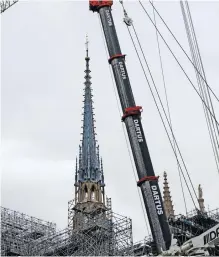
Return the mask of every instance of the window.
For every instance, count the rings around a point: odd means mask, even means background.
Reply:
[[[95,194],[95,190],[94,186],[92,186],[91,191],[91,200],[96,200]]]
[[[88,190],[86,185],[84,190],[85,192],[85,198],[83,199],[87,200],[88,198]]]

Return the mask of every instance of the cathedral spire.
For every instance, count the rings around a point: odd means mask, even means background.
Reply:
[[[99,159],[99,148],[96,143],[95,134],[94,119],[92,94],[90,70],[89,65],[90,59],[88,51],[88,37],[86,37],[86,55],[85,59],[86,63],[85,75],[85,79],[84,86],[85,84],[84,92],[83,123],[82,142],[80,148],[79,166],[77,182],[84,182],[88,181],[97,182],[101,182],[101,169]]]
[[[173,204],[172,203],[171,196],[169,188],[169,185],[167,179],[167,174],[168,173],[164,172],[164,183],[163,183],[164,185],[163,190],[164,188],[163,194],[164,202],[164,206],[166,213],[167,217],[171,217],[170,216],[174,217],[175,214],[174,213]]]
[[[105,204],[105,188],[103,170],[102,160],[99,154],[99,146],[96,141],[95,134],[94,119],[92,94],[90,70],[89,65],[90,59],[88,51],[88,39],[86,36],[86,54],[85,61],[86,63],[84,89],[84,98],[83,115],[82,138],[81,143],[79,147],[79,157],[76,161],[75,182],[75,193],[74,206],[73,229],[83,229],[83,226],[87,225],[88,215],[92,214],[92,218],[100,216],[107,211]]]

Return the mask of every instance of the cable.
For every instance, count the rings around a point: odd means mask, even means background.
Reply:
[[[125,131],[124,126],[122,125],[124,136],[125,138],[128,151],[130,160],[132,166],[132,170],[134,175],[135,181],[138,181],[136,176],[135,171],[134,165],[132,159],[130,150],[127,137]],[[143,212],[146,228],[149,236],[149,234],[150,234],[148,225],[147,221],[147,217],[145,211],[145,207],[144,209],[142,198],[140,192],[141,191],[137,188],[138,193],[141,205],[141,207]],[[112,85],[113,83],[113,88],[117,103],[117,106],[119,114],[121,114],[120,111],[120,109],[118,97],[116,93],[116,89],[115,82],[113,78],[112,72],[110,68],[110,65],[108,65],[110,74],[111,75]],[[101,21],[99,18],[99,23],[101,28],[102,34],[102,39],[104,43],[106,56],[107,58],[107,48],[106,43],[104,39],[104,35],[102,30]]]
[[[124,13],[125,19],[124,17],[124,21],[126,24],[128,29],[128,26],[133,26],[134,28],[133,22],[128,15],[124,7],[123,2],[124,1],[120,0]],[[175,143],[173,149],[176,158],[177,160],[179,174],[180,178],[181,188],[182,188],[183,196],[186,212],[187,214],[187,209],[184,192],[183,188],[182,183],[180,172],[180,164],[179,164],[175,146],[177,145]],[[136,48],[132,37],[130,31],[129,32],[131,38],[137,54],[145,76],[148,83],[149,83],[145,72]],[[162,106],[162,102],[159,96],[159,94],[156,88],[156,86],[153,80],[151,73],[150,73],[152,80],[160,101],[160,102]],[[150,72],[150,70],[143,52],[142,48],[141,48],[146,64]],[[169,124],[172,134],[174,140],[174,136],[171,124]],[[192,183],[190,179],[190,183],[191,183],[195,194],[197,199],[197,196]],[[159,112],[159,108],[157,105],[155,98],[154,99],[154,100]],[[163,108],[167,121],[168,121],[164,108]],[[151,87],[150,89],[153,97],[154,97]],[[168,132],[166,130],[167,135],[169,136]],[[139,43],[140,47],[141,47],[140,41]],[[160,113],[161,119],[162,121],[162,117]],[[169,139],[171,144],[171,142],[170,137]],[[184,165],[186,169],[185,162],[184,164]],[[187,182],[186,180],[185,180],[186,184],[187,184]],[[190,189],[188,188],[188,189],[190,193]],[[166,129],[165,126],[164,124],[164,128]],[[189,174],[187,173],[189,177],[190,178]],[[194,199],[191,196],[192,200]],[[181,155],[182,161],[183,159]],[[138,40],[138,35],[137,38]],[[149,86],[150,88],[150,83]],[[186,178],[184,177],[184,179]],[[189,186],[187,185],[187,187]],[[163,77],[164,79],[164,76]],[[183,175],[184,176],[184,173]]]
[[[185,1],[187,7],[187,11],[189,16],[189,20],[190,20],[192,31],[194,36],[194,40],[196,44],[197,49],[197,53],[199,58],[200,63],[204,78],[206,79],[204,80],[207,80],[206,77],[203,64],[199,48],[197,41],[197,40],[194,28],[192,19],[189,6],[188,1]],[[207,90],[211,106],[211,107],[213,111],[213,115],[214,113],[214,109],[210,94],[209,89],[209,87],[207,87]],[[217,126],[218,135],[219,133],[218,127]]]
[[[208,110],[210,114],[213,118],[217,124],[218,126],[219,124],[215,116],[214,116],[209,108],[197,90],[189,77],[185,71],[182,66],[179,62],[172,50],[170,48],[166,41],[163,37],[158,29],[152,20],[148,13],[145,9],[141,2],[140,1],[140,0],[139,1],[139,2],[141,5],[143,9],[154,26],[158,32],[160,36],[166,45],[176,61],[177,61],[178,64],[187,78],[194,89]]]
[[[152,81],[157,94],[159,100],[161,105],[167,121],[169,126],[172,133],[173,138],[178,150],[183,163],[188,176],[193,189],[194,193],[196,196],[197,199],[196,191],[195,190],[189,174],[186,167],[185,163],[181,154],[181,152],[178,146],[178,144],[175,137],[172,129],[171,124],[170,124],[167,116],[161,99],[158,91],[156,86],[151,72],[148,64],[144,53],[140,42],[134,26],[135,25],[132,25],[138,42],[143,56],[145,62],[147,67]]]
[[[146,74],[139,55],[133,39],[129,29],[128,27],[131,26],[133,27],[135,34],[142,52],[143,57],[146,64],[152,80],[154,86],[164,113],[167,121],[170,128],[178,150],[186,171],[193,189],[195,195],[197,200],[198,200],[194,187],[187,169],[184,161],[177,143],[175,138],[167,116],[158,92],[152,75],[148,64],[146,59],[137,34],[132,21],[128,16],[122,1],[119,2],[122,4],[122,5],[125,17],[124,20],[125,24],[126,23],[129,34],[138,57],[143,71],[148,84],[153,97],[155,103],[159,113],[160,117],[162,121],[168,137],[178,163],[179,164],[178,158],[176,154],[176,152],[173,146],[171,141],[167,130],[158,106],[152,90]],[[180,165],[180,167],[181,171],[184,177],[184,179],[188,189],[191,196],[191,198],[195,206],[195,204],[189,188],[186,180]]]
[[[199,71],[194,64],[186,52],[183,48],[182,46],[177,39],[166,23],[157,10],[154,6],[152,2],[149,0],[149,2],[152,6],[153,8],[156,12],[166,27],[173,37],[177,43],[188,59],[195,69],[197,71],[212,93],[219,103],[219,99],[218,98],[211,88],[208,84],[206,80]],[[139,1],[141,5],[142,5],[140,0]]]
[[[170,124],[171,128],[171,131],[173,131],[173,127],[172,122],[170,111],[168,98],[167,93],[167,91],[165,79],[163,65],[161,54],[161,50],[160,47],[158,33],[156,29],[156,38],[158,50],[159,57],[161,70],[163,82],[165,95],[167,108],[169,119]],[[184,191],[182,181],[180,170],[178,163],[177,162],[177,167],[179,175],[181,188],[182,192],[183,199],[186,213],[187,215],[187,205],[186,203]],[[176,145],[174,139],[174,135],[172,135],[173,139],[173,143],[174,149],[177,155],[176,149]],[[157,27],[156,21],[156,18],[154,9],[153,8],[153,12],[154,22]],[[153,3],[153,0],[152,1]]]
[[[180,4],[184,22],[188,39],[191,53],[193,61],[200,73],[202,72],[203,76],[206,81],[205,73],[197,41],[194,28],[192,19],[188,3],[186,2],[187,15],[182,1],[180,1]],[[215,160],[217,168],[219,175],[219,155],[218,151],[219,145],[218,140],[219,132],[218,127],[214,122],[214,121],[207,111],[204,105],[203,104],[203,108],[207,125],[208,130],[212,147]],[[200,78],[199,73],[198,74],[195,68],[196,77],[199,88],[199,89],[204,99],[205,98],[206,99],[206,103],[207,103],[213,114],[215,115],[213,105],[208,87],[205,87],[205,85],[204,81]],[[209,102],[210,102],[210,106],[209,106]],[[188,19],[187,17],[188,14]]]
[[[142,68],[144,74],[147,82],[148,84],[153,98],[159,114],[164,127],[170,143],[178,163],[180,167],[181,173],[182,173],[186,184],[192,200],[195,207],[196,209],[196,206],[192,195],[186,180],[177,156],[175,150],[174,152],[174,148],[168,132],[164,121],[160,111],[157,103],[153,92],[148,79],[145,71],[141,60],[138,52],[136,47],[132,36],[128,27],[129,26],[127,26],[129,34],[133,43],[133,45],[137,54],[138,58]],[[194,191],[195,195],[197,199],[197,196],[195,190]],[[165,110],[164,111],[165,113]],[[168,122],[168,119],[167,120]],[[175,140],[175,137],[174,138]]]
[[[199,48],[197,41],[196,35],[195,32],[191,15],[188,3],[189,2],[185,1],[189,18],[190,23],[192,31],[194,42],[196,49],[197,60],[200,66],[200,70],[201,70],[205,79],[203,86],[203,89],[206,82],[206,77],[202,60]],[[205,91],[206,97],[207,102],[209,96],[209,100],[212,110],[213,113],[215,116],[213,104],[211,98],[209,90],[209,89],[207,86],[206,90],[208,94],[208,98],[206,93]],[[219,130],[216,126],[218,134],[219,136]],[[183,9],[182,1],[180,2],[182,7]],[[217,143],[219,147],[218,140],[217,142]],[[203,82],[203,78],[201,81]],[[185,17],[186,19],[186,16]],[[200,73],[199,74],[200,76]]]

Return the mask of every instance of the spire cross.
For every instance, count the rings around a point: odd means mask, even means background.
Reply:
[[[88,43],[89,43],[88,39],[88,35],[86,35],[86,44],[85,42],[86,48],[87,56],[88,58]]]

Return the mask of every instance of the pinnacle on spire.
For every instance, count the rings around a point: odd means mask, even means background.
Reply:
[[[170,189],[169,191],[169,186],[167,178],[167,174],[164,170],[164,188],[163,186],[164,191],[163,192],[164,206],[166,213],[167,217],[173,216],[171,217],[174,217],[175,216],[172,202],[171,198]]]
[[[205,212],[205,208],[204,203],[203,193],[201,185],[199,183],[198,190],[198,199],[199,207],[201,212]]]
[[[95,136],[95,132],[93,106],[91,82],[91,78],[90,74],[89,63],[90,59],[88,55],[88,37],[86,37],[86,55],[85,59],[86,63],[84,89],[84,94],[83,119],[83,124],[82,128],[83,130],[82,137],[82,141],[81,145],[79,149],[79,160],[78,179],[79,180],[75,182],[84,182],[88,181],[95,182],[100,182],[102,185],[102,179],[100,163],[99,158],[99,147],[96,142]]]
[[[76,158],[75,171],[75,181],[79,180],[78,179],[78,159]]]

